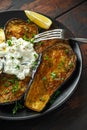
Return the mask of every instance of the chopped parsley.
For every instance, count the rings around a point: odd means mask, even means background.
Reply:
[[[26,20],[28,21],[26,22],[31,23],[31,20],[29,19]]]
[[[32,36],[32,38],[36,35],[33,33]]]
[[[72,68],[73,67],[73,63],[71,62],[68,64],[69,68]]]
[[[44,60],[48,60],[49,58],[49,56],[47,54],[44,58]]]
[[[5,83],[4,86],[7,87],[9,86],[9,83]]]
[[[20,102],[16,102],[14,107],[12,111],[13,114],[16,114],[19,109],[23,109],[24,107]]]
[[[43,81],[47,80],[46,76],[45,75],[42,79]]]
[[[25,41],[29,41],[30,40],[26,35],[25,33],[23,37],[23,38]]]
[[[32,68],[35,69],[36,69],[37,65],[38,65],[38,61],[34,61],[36,62],[33,62]]]
[[[37,53],[36,55],[35,53],[34,56],[37,60],[38,56]]]
[[[8,79],[8,82],[13,83],[15,83],[15,80],[13,79]]]
[[[44,43],[41,41],[37,43],[40,45],[42,45]]]
[[[19,69],[20,69],[20,66],[18,65],[14,68]]]
[[[14,59],[13,55],[12,57],[11,55],[11,59]]]
[[[10,46],[12,46],[12,44],[11,40],[7,40],[7,44]]]
[[[19,90],[19,85],[18,81],[15,81],[15,85],[13,86],[12,87],[12,93],[13,93]]]
[[[68,54],[69,52],[69,50],[67,49],[65,49],[65,53]]]
[[[55,72],[51,72],[51,78],[54,79],[55,79],[57,75],[56,74]]]
[[[33,44],[34,42],[34,38],[32,38],[28,41]]]

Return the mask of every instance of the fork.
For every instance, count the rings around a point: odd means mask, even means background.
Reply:
[[[62,39],[69,40],[69,39],[81,42],[87,43],[87,38],[80,38],[72,37],[68,37],[66,34],[65,36],[65,32],[64,29],[54,29],[52,30],[46,31],[38,34],[34,36],[34,43],[39,42],[44,40],[55,39]]]

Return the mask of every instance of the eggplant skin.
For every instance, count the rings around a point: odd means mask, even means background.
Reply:
[[[77,57],[76,56],[69,44],[58,43],[57,45],[57,43],[51,47],[47,48],[42,54],[42,60],[38,68],[36,73],[35,74],[34,78],[30,86],[28,91],[27,92],[25,98],[25,106],[30,109],[35,111],[40,112],[44,109],[47,104],[52,96],[58,89],[71,75],[75,69]]]
[[[12,104],[12,103],[21,99],[25,93],[26,89],[27,89],[30,78],[31,77],[27,77],[23,80],[18,80],[16,76],[15,75],[1,74],[0,75],[0,105]]]
[[[10,37],[23,38],[24,36],[28,38],[32,38],[34,36],[32,35],[38,34],[38,29],[37,25],[36,25],[33,23],[29,23],[21,19],[20,19],[14,18],[16,19],[11,19],[8,21],[7,22],[5,26],[5,32],[6,40],[8,40],[12,38]]]

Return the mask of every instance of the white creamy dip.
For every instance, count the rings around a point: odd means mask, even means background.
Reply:
[[[13,74],[17,76],[20,80],[23,80],[25,77],[30,75],[31,73],[31,69],[33,65],[33,64],[36,60],[38,58],[38,54],[36,52],[33,47],[33,44],[30,43],[26,41],[21,38],[17,39],[15,37],[11,37],[13,38],[5,43],[1,43],[0,46],[0,71],[1,73],[3,69],[3,72],[9,74]]]

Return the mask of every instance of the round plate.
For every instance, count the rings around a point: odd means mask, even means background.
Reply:
[[[0,119],[13,120],[22,120],[29,119],[41,116],[53,110],[54,110],[64,103],[70,96],[74,91],[80,79],[82,70],[82,58],[80,49],[78,43],[74,41],[70,41],[70,44],[75,53],[76,53],[77,57],[77,63],[76,68],[73,74],[69,80],[64,84],[64,90],[63,88],[60,94],[56,99],[52,105],[47,109],[43,112],[40,113],[25,109],[25,108],[22,110],[18,112],[14,115],[9,110],[8,111],[9,107],[8,105],[8,109],[6,109],[4,110],[0,108]],[[24,12],[24,11],[17,10],[13,10],[13,11],[0,12],[0,27],[4,27],[5,24],[9,19],[14,18],[20,18],[26,20],[27,20],[27,18]],[[55,28],[64,28],[67,33],[68,36],[71,36],[72,35],[71,31],[70,31],[64,26],[60,23],[54,20],[53,19],[53,24]]]

